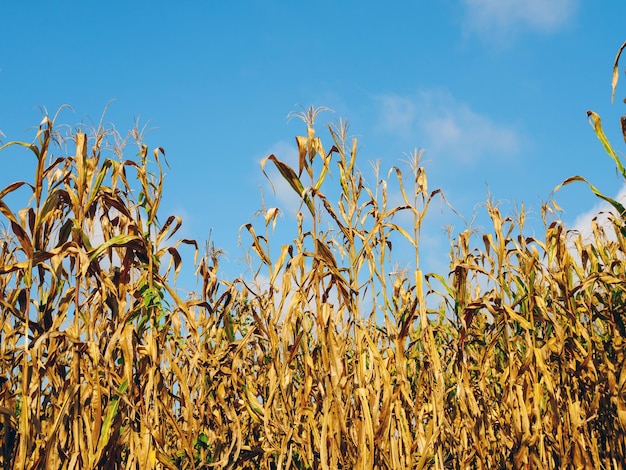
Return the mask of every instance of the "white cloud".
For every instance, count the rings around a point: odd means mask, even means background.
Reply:
[[[523,29],[529,29],[546,33],[554,32],[566,26],[576,12],[579,0],[463,0],[467,13],[464,26],[467,32],[476,33],[484,37],[501,40]]]
[[[382,110],[380,126],[383,130],[406,135],[411,133],[415,125],[415,121],[417,116],[416,103],[410,97],[403,97],[392,94],[388,94],[379,97],[379,101],[382,106]]]
[[[601,201],[590,210],[577,216],[573,224],[572,228],[581,234],[584,242],[588,243],[593,241],[592,221],[595,217],[597,221],[604,229],[608,239],[614,240],[616,239],[614,230],[609,220],[609,213],[616,215],[617,211],[607,202]],[[613,199],[623,204],[626,204],[626,184]]]
[[[423,146],[430,152],[446,156],[456,162],[472,163],[489,154],[505,157],[518,153],[521,145],[519,136],[512,127],[497,123],[492,119],[471,109],[467,104],[457,101],[449,92],[440,90],[419,91],[415,96],[402,96],[394,94],[379,95],[380,113],[379,129],[406,138],[417,139],[425,139]]]

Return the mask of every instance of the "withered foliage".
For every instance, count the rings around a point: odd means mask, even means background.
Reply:
[[[492,228],[481,235],[464,230],[452,240],[448,274],[423,273],[420,269],[420,232],[429,204],[443,194],[430,190],[417,152],[407,164],[368,186],[357,166],[357,142],[348,138],[345,123],[328,127],[330,146],[324,146],[314,127],[316,109],[301,113],[308,132],[296,138],[299,156],[297,169],[270,155],[261,165],[275,167],[302,203],[290,243],[276,246],[271,238],[280,210],[263,207],[261,222],[241,226],[242,241],[258,259],[251,278],[229,281],[221,277],[219,252],[210,246],[202,255],[195,241],[175,238],[182,222],[178,217],[156,218],[162,195],[164,151],[150,151],[137,128],[125,140],[112,130],[99,127],[88,136],[80,130],[61,135],[52,118],[44,117],[33,144],[11,143],[4,147],[24,146],[35,174],[32,182],[15,182],[0,191],[3,230],[0,243],[0,464],[5,469],[164,468],[398,468],[621,468],[626,458],[625,238],[622,213],[591,225],[592,239],[584,239],[549,214],[557,204],[544,205],[544,233],[540,236],[525,235],[525,214],[503,218],[497,204],[486,202]],[[182,299],[174,286],[184,258],[186,244],[192,251],[200,291]],[[137,143],[137,158],[124,157],[128,142]]]

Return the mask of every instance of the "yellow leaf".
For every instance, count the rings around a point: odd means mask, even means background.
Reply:
[[[626,46],[626,42],[624,42],[621,46],[618,51],[615,59],[614,64],[612,79],[612,88],[611,103],[613,103],[614,99],[615,90],[618,82],[619,72],[618,68],[618,64],[621,54],[623,50]]]

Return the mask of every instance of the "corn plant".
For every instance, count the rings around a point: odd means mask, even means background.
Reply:
[[[262,206],[261,218],[242,224],[239,235],[251,261],[251,275],[230,281],[221,274],[221,250],[208,241],[202,254],[197,241],[174,238],[183,223],[179,217],[158,214],[164,186],[165,151],[158,146],[151,151],[138,124],[126,137],[101,124],[91,130],[57,125],[58,116],[43,118],[32,142],[8,142],[0,150],[30,158],[33,181],[16,181],[0,191],[0,468],[145,468],[149,469],[248,468],[380,468],[621,468],[626,457],[625,299],[626,241],[621,208],[603,196],[617,211],[607,224],[592,220],[590,240],[564,226],[555,200],[542,206],[543,232],[528,236],[524,205],[515,216],[504,215],[498,203],[488,199],[484,207],[491,223],[484,233],[469,228],[451,236],[448,271],[441,273],[422,272],[420,237],[432,202],[444,197],[440,190],[431,190],[417,150],[404,163],[385,171],[374,164],[373,185],[360,169],[357,140],[350,138],[345,121],[327,126],[323,136],[315,130],[322,108],[299,112],[306,134],[296,137],[298,163],[292,167],[276,154],[262,160],[261,171],[273,164],[302,204],[296,215],[278,220],[282,208]],[[175,286],[184,261],[195,268],[198,289],[183,299]],[[279,226],[291,241],[277,244],[273,230]],[[598,118],[591,114],[592,124],[606,148]],[[126,157],[129,146],[136,146],[136,157]]]
[[[593,128],[596,135],[602,144],[604,149],[614,162],[619,173],[626,182],[626,167],[604,133],[600,116],[593,111],[589,110],[587,114],[589,122]],[[617,212],[622,222],[626,219],[626,209],[622,203],[606,195],[591,183],[581,176],[574,176],[567,179],[555,188],[556,191],[565,185],[575,182],[584,182],[596,196],[610,204]],[[613,102],[619,77],[619,61],[622,53],[626,46],[626,42],[619,48],[614,62],[611,87],[612,87],[611,102]],[[624,140],[626,143],[626,114],[619,119]],[[626,226],[622,226],[621,231],[626,235]]]

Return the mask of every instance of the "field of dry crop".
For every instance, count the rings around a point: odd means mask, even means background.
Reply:
[[[124,137],[107,128],[70,132],[46,115],[32,143],[16,143],[33,163],[32,181],[14,183],[0,190],[0,467],[5,469],[178,468],[346,469],[351,468],[621,468],[626,458],[626,233],[623,207],[592,186],[592,191],[612,203],[617,213],[608,224],[592,223],[593,240],[586,241],[559,222],[556,202],[543,205],[544,232],[538,237],[525,234],[525,213],[507,218],[491,200],[485,206],[493,226],[483,233],[461,232],[451,240],[449,273],[425,273],[420,270],[420,230],[430,204],[444,195],[430,189],[417,152],[403,168],[394,168],[373,187],[366,186],[357,168],[357,142],[348,137],[345,123],[328,126],[322,139],[315,130],[316,109],[300,114],[307,133],[296,138],[300,164],[294,169],[272,154],[261,165],[275,167],[303,202],[288,245],[271,243],[278,210],[264,207],[261,220],[241,226],[242,243],[251,248],[253,272],[265,283],[219,278],[220,249],[177,237],[182,219],[158,214],[163,188],[164,150],[148,148],[138,127]],[[195,266],[202,290],[182,299],[173,285],[183,262]],[[400,239],[412,247],[411,270],[396,271],[392,240]],[[626,170],[604,136],[598,115],[589,114],[594,130],[626,180]],[[402,193],[401,205],[389,204],[388,189],[394,187]],[[129,158],[126,147],[137,145],[137,158]]]

